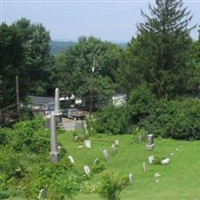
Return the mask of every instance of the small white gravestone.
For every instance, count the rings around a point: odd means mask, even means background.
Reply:
[[[119,140],[115,140],[115,145],[118,146],[119,146]]]
[[[40,200],[46,199],[47,195],[47,193],[45,189],[41,189],[39,192],[37,199]]]
[[[166,158],[162,160],[161,163],[161,164],[166,165],[170,162],[170,159],[168,158]]]
[[[157,184],[159,181],[160,174],[156,172],[154,175],[154,179],[155,177]]]
[[[111,147],[113,156],[114,155],[117,153],[117,149],[114,143],[113,145],[112,143]]]
[[[61,150],[61,146],[58,146],[58,151],[60,154]]]
[[[147,171],[146,164],[147,163],[143,162],[143,169],[146,174]]]
[[[75,162],[72,156],[70,156],[72,155],[68,156],[68,158],[71,164],[75,165]]]
[[[148,150],[150,150],[154,148],[154,143],[153,134],[149,134],[147,137],[147,145],[146,146]]]
[[[107,150],[105,149],[103,150],[103,154],[104,156],[106,161],[110,160],[109,159],[109,155]]]
[[[138,137],[138,141],[140,144],[142,140],[142,136],[140,134]]]
[[[74,141],[78,141],[79,137],[77,134],[74,138]]]
[[[89,166],[85,165],[84,168],[85,173],[88,177],[89,175],[90,177],[91,173]]]
[[[94,161],[94,165],[98,165],[100,162],[99,158],[96,158]]]
[[[153,155],[152,155],[148,157],[149,164],[153,164],[153,163],[155,159]]]
[[[84,140],[85,146],[87,148],[91,148],[91,140]]]
[[[88,129],[85,130],[85,135],[88,136],[89,134]]]
[[[130,173],[129,176],[129,180],[131,184],[133,184],[134,178],[132,173]]]

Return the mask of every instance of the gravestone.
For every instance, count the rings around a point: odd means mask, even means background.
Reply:
[[[129,180],[131,184],[133,184],[134,178],[132,173],[130,173],[129,176]]]
[[[54,113],[56,117],[56,124],[58,124],[62,121],[61,118],[60,106],[59,95],[59,90],[57,87],[55,90],[55,106]]]
[[[156,172],[154,175],[154,179],[155,177],[157,184],[159,182],[160,174]]]
[[[104,157],[107,162],[109,159],[109,155],[107,150],[105,149],[104,148],[103,153]]]
[[[114,155],[117,153],[117,149],[114,143],[113,145],[112,143],[111,147],[113,156]]]
[[[162,160],[161,163],[162,165],[166,165],[169,164],[170,160],[169,158],[166,158]]]
[[[71,164],[75,165],[75,162],[72,156],[70,156],[72,155],[68,156],[68,158]]]
[[[153,155],[152,155],[148,157],[149,164],[153,164],[153,163],[155,159]]]
[[[99,158],[96,158],[94,161],[94,165],[98,165],[100,162]]]
[[[59,158],[59,154],[58,147],[57,139],[56,124],[54,112],[52,112],[51,117],[51,149],[50,154],[51,162],[58,162]]]
[[[147,145],[146,146],[148,150],[155,148],[154,147],[154,141],[153,134],[149,134],[148,136],[147,134]]]
[[[118,146],[119,146],[119,140],[115,140],[115,145]]]
[[[89,175],[90,177],[91,173],[89,166],[85,165],[84,168],[85,173],[88,177]]]
[[[140,134],[138,137],[138,142],[141,143],[142,141],[142,136]]]
[[[39,200],[43,200],[47,198],[47,191],[45,189],[41,189],[39,192],[37,199]]]
[[[146,174],[147,171],[146,164],[147,163],[143,162],[143,169]]]
[[[85,146],[87,148],[91,148],[91,140],[84,140]]]

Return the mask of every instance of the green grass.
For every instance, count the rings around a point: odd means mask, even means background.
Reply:
[[[166,200],[170,199],[177,200],[187,200],[191,199],[195,200],[200,199],[200,177],[200,141],[177,141],[170,139],[155,139],[155,148],[152,150],[146,150],[146,142],[136,143],[135,144],[133,135],[119,135],[115,136],[107,135],[102,135],[90,137],[92,141],[92,149],[85,148],[83,142],[74,142],[72,135],[72,133],[68,132],[63,134],[59,135],[59,140],[66,149],[67,151],[67,156],[72,155],[76,163],[77,170],[84,174],[83,167],[85,165],[92,166],[96,157],[104,160],[102,151],[106,148],[110,154],[110,160],[106,164],[106,169],[102,172],[98,174],[94,174],[87,182],[93,185],[98,185],[101,180],[103,174],[107,172],[121,173],[127,176],[131,172],[134,176],[134,183],[123,190],[120,196],[122,200],[152,200]],[[171,162],[167,166],[157,165],[150,165],[147,160],[149,155],[157,155],[170,158]],[[74,198],[77,200],[95,200],[100,199],[97,193],[85,194],[81,192]],[[120,142],[118,154],[114,156],[111,155],[111,144],[118,138]],[[158,183],[156,183],[154,176],[157,171],[161,176]],[[147,165],[147,172],[144,173],[142,165],[145,161]],[[173,152],[173,156],[169,155]],[[82,145],[82,148],[77,148]]]

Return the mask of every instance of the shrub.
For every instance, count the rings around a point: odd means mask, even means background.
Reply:
[[[116,134],[122,134],[129,133],[130,127],[131,129],[130,122],[130,117],[128,107],[125,105],[124,105],[120,107],[116,107],[110,104],[111,105],[109,105],[98,112],[97,113],[95,117],[95,121],[88,123],[90,124],[90,128],[93,127],[97,133],[101,133]]]
[[[159,136],[159,135],[166,138],[183,139],[187,140],[194,139],[200,139],[200,127],[199,123],[200,119],[200,102],[195,99],[180,99],[178,100],[169,101],[165,100],[161,100],[156,103],[155,110],[148,116],[140,121],[140,126],[144,127],[149,133],[153,133],[155,136]]]
[[[121,199],[119,197],[120,192],[125,188],[129,180],[120,175],[115,175],[112,173],[110,174],[106,174],[103,176],[101,184],[98,191],[99,195],[104,199],[109,200],[117,200]]]

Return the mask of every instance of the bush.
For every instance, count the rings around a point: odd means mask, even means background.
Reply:
[[[100,186],[98,192],[100,196],[104,199],[109,200],[117,200],[121,199],[119,197],[120,192],[127,186],[128,180],[129,179],[123,178],[125,177],[118,175],[114,175],[113,173],[111,174],[106,174],[104,175]]]
[[[94,118],[92,122],[91,120],[90,123],[87,123],[91,126],[88,128],[92,128],[91,127],[95,130],[92,130],[97,133],[102,133],[115,134],[113,135],[120,134],[124,134],[129,133],[129,132],[131,128],[130,120],[130,116],[128,108],[126,105],[120,106],[122,107],[117,107],[111,104],[106,107],[98,112],[97,113]]]
[[[200,127],[199,123],[200,119],[200,102],[195,99],[182,99],[170,101],[165,100],[161,100],[156,103],[154,112],[153,112],[148,116],[140,121],[140,125],[146,129],[149,133],[153,133],[155,136],[159,136],[159,135],[166,138],[183,139],[187,140],[196,139],[200,139]]]

